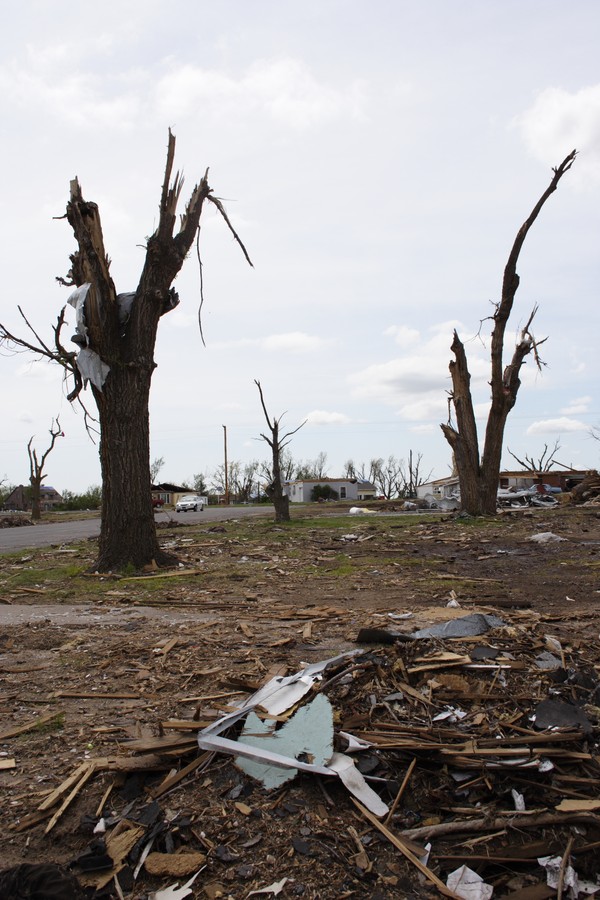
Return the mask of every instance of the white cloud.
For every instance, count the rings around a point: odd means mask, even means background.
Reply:
[[[559,418],[542,420],[533,423],[526,429],[526,434],[531,435],[542,434],[548,434],[554,436],[560,435],[562,433],[571,432],[588,431],[588,426],[581,421],[564,416]]]
[[[566,415],[576,415],[588,412],[590,404],[592,403],[592,396],[584,396],[579,398],[575,398],[570,404],[565,407],[561,408],[560,412]]]
[[[582,183],[590,178],[600,182],[600,83],[572,92],[556,87],[548,88],[540,93],[531,108],[516,119],[528,149],[537,159],[549,165],[557,165],[572,149],[577,149],[580,154],[570,179]]]
[[[416,330],[403,325],[399,326],[393,325],[384,330],[383,334],[386,336],[392,336],[397,344],[403,348],[407,348],[419,340],[420,336],[420,332]]]
[[[319,82],[304,61],[288,58],[272,60],[261,59],[252,64],[242,76],[238,77],[189,64],[175,67],[159,81],[156,93],[159,112],[170,117],[187,115],[198,109],[217,111],[223,116],[243,113],[245,117],[263,112],[273,119],[300,131],[342,116],[362,118],[365,105],[364,85],[356,80],[342,90]]]
[[[410,337],[410,354],[372,365],[353,373],[349,378],[355,397],[396,405],[398,416],[407,421],[421,421],[430,418],[440,421],[447,417],[447,398],[451,385],[448,365],[452,357],[450,345],[454,328],[461,328],[461,323],[453,320],[429,326],[429,336],[424,340],[417,331],[403,326],[391,326],[385,333],[402,341]],[[489,362],[486,357],[488,352],[481,342],[465,339],[474,391],[482,389],[489,393],[485,385],[489,377]]]
[[[241,338],[237,340],[225,341],[209,341],[206,348],[213,352],[228,351],[246,348],[258,348],[270,352],[286,352],[298,354],[309,353],[319,350],[331,343],[327,340],[304,332],[288,332],[269,335],[263,338]]]
[[[272,351],[283,351],[297,353],[311,352],[322,348],[329,342],[317,336],[310,335],[304,332],[287,332],[289,333],[274,334],[262,339],[259,343],[265,350]]]
[[[447,419],[447,402],[444,398],[443,394],[436,392],[435,396],[426,396],[412,402],[406,403],[399,408],[397,412],[400,418],[411,421],[434,418],[437,422]]]
[[[342,425],[347,424],[351,421],[350,417],[342,413],[326,411],[324,410],[313,410],[307,414],[306,419],[307,423],[311,425],[321,426],[322,425]]]
[[[409,426],[408,430],[412,433],[419,434],[431,434],[435,432],[439,426],[432,423],[425,424],[418,424]]]
[[[0,89],[5,98],[21,109],[38,110],[42,115],[50,117],[65,124],[92,131],[106,126],[126,130],[132,130],[138,120],[142,104],[141,94],[144,90],[144,80],[139,78],[139,73],[127,74],[121,77],[106,78],[103,74],[77,73],[70,69],[62,73],[48,73],[43,66],[34,69],[13,64],[0,68]]]

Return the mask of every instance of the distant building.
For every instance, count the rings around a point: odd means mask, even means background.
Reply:
[[[499,486],[503,489],[513,488],[517,489],[527,489],[537,484],[545,484],[568,492],[583,480],[590,470],[577,470],[573,469],[561,470],[557,469],[539,473],[528,471],[502,471],[500,475]]]
[[[151,485],[152,500],[161,500],[165,505],[174,506],[183,495],[195,493],[192,489],[168,483],[161,483],[160,485]]]
[[[8,496],[3,503],[5,509],[10,510],[28,511],[31,510],[31,486],[18,485]],[[52,487],[42,485],[40,489],[40,507],[42,511],[50,511],[63,503],[62,495]]]
[[[369,501],[376,497],[376,487],[368,481],[359,479],[327,478],[319,479],[298,479],[287,482],[283,485],[283,489],[289,498],[291,502],[310,502],[313,489],[317,486],[328,486],[337,493],[339,500]]]
[[[582,481],[589,470],[576,470],[572,469],[562,470],[558,469],[540,473],[529,471],[501,471],[499,477],[499,488],[504,490],[512,488],[519,490],[526,490],[537,484],[545,484],[567,492]],[[445,478],[437,479],[421,484],[417,489],[417,497],[421,499],[433,498],[436,502],[442,500],[451,499],[460,495],[459,479],[456,474]]]

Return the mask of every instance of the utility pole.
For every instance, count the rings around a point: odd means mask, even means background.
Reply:
[[[225,504],[229,506],[229,493],[228,470],[227,445],[227,430],[226,425],[223,425],[224,437],[224,460],[225,500]]]

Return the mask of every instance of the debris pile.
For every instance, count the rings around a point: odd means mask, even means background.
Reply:
[[[95,779],[103,778],[79,827],[90,835],[87,850],[71,862],[81,884],[103,896],[135,897],[139,878],[157,887],[156,900],[173,896],[246,897],[255,893],[307,897],[305,861],[310,859],[311,879],[321,879],[318,896],[420,897],[438,892],[450,897],[577,897],[600,890],[600,792],[598,643],[548,635],[528,613],[513,612],[509,622],[481,612],[457,617],[417,631],[358,630],[354,636],[361,646],[287,675],[273,674],[242,700],[223,708],[202,700],[192,717],[161,720],[157,734],[124,742],[114,756],[85,759],[14,828],[17,832],[40,826],[49,838],[75,805],[89,804]],[[254,863],[259,845],[265,853],[269,872]],[[222,674],[220,691],[232,686],[232,676]]]
[[[596,471],[592,471],[585,477],[583,481],[572,489],[571,494],[572,501],[577,504],[588,505],[600,505],[600,474]]]

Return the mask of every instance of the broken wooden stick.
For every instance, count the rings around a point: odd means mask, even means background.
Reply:
[[[459,896],[451,890],[425,865],[408,849],[402,838],[395,835],[368,810],[353,797],[351,797],[352,801],[362,814],[366,818],[405,856],[407,860],[421,872],[430,882],[434,884],[443,895],[454,900],[460,900]]]

